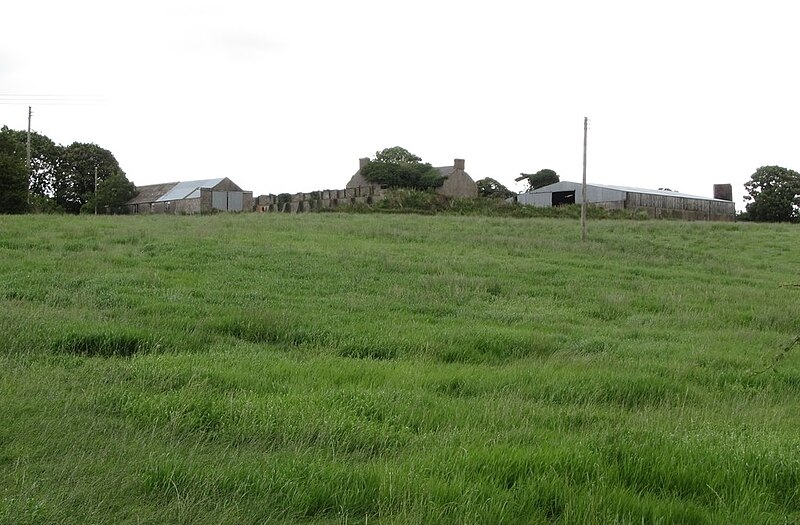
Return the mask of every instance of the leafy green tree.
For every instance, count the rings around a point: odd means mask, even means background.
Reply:
[[[394,146],[375,153],[374,162],[379,162],[397,164],[404,164],[402,163],[413,164],[420,163],[422,159],[403,148],[398,146]]]
[[[98,213],[107,213],[118,214],[127,212],[123,205],[137,194],[135,185],[131,182],[121,173],[115,173],[98,183],[97,192],[90,196],[88,200],[83,206],[81,211],[85,213],[92,213],[97,205]]]
[[[374,159],[361,169],[362,176],[370,182],[391,188],[407,188],[423,190],[441,186],[444,181],[439,172],[428,163],[422,163],[421,158],[400,147],[391,147],[375,153]]]
[[[76,213],[92,198],[95,190],[95,167],[97,167],[98,189],[101,182],[114,175],[120,175],[126,184],[130,184],[112,153],[94,144],[74,143],[67,147],[56,144],[44,135],[34,132],[31,135],[31,168],[29,173],[25,169],[26,191],[30,191],[30,199],[26,196],[26,201],[32,203],[34,211],[52,212],[61,211]],[[14,144],[14,148],[22,157],[24,163],[27,138],[27,131],[12,130],[3,125],[0,132]],[[125,194],[121,186],[117,186],[114,193]]]
[[[63,160],[60,177],[57,178],[54,194],[57,203],[69,213],[78,213],[95,192],[95,169],[97,169],[97,178],[98,188],[100,183],[113,175],[125,176],[117,161],[111,152],[94,144],[80,143],[75,142],[64,149]]]
[[[778,166],[764,166],[757,169],[750,179],[744,186],[748,194],[744,199],[750,202],[746,205],[747,219],[763,222],[800,222],[800,174],[792,170]]]
[[[28,209],[28,180],[25,153],[24,149],[20,150],[19,146],[12,136],[6,132],[6,127],[0,133],[0,213],[25,213]]]
[[[559,182],[559,176],[554,170],[548,169],[543,169],[533,174],[528,174],[522,173],[514,180],[519,181],[527,179],[528,185],[527,191],[531,191],[552,184]]]
[[[514,192],[510,190],[502,184],[494,179],[488,177],[477,181],[476,182],[479,195],[483,197],[504,199],[515,196]]]
[[[56,203],[54,199],[35,193],[30,193],[30,207],[29,211],[32,213],[43,214],[63,214],[64,210]]]
[[[53,197],[56,181],[60,174],[60,167],[62,163],[64,148],[56,144],[46,136],[32,131],[31,136],[31,167],[29,179],[29,189],[32,195],[37,195],[49,198]],[[2,131],[7,133],[18,143],[20,148],[25,152],[27,141],[27,132],[22,130],[12,130],[4,126]]]

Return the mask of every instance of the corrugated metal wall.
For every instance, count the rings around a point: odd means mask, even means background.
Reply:
[[[581,185],[567,181],[556,183],[529,193],[517,195],[518,203],[540,207],[548,207],[552,205],[552,197],[554,192],[571,191],[575,191],[575,203],[578,204],[582,203]],[[610,207],[622,207],[622,203],[625,201],[626,193],[618,190],[587,185],[587,202],[592,204],[615,203],[620,203],[619,205]]]
[[[218,191],[214,191],[212,194],[212,207],[215,209],[225,211],[243,211],[243,192],[231,191],[232,192]]]
[[[212,208],[219,210],[227,211],[227,192],[220,192],[214,191],[212,194]]]

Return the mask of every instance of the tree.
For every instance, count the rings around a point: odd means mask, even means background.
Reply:
[[[46,136],[32,131],[31,136],[31,164],[28,185],[31,194],[49,198],[53,197],[56,181],[60,173],[60,168],[63,158],[64,148],[56,144]],[[18,144],[22,151],[26,150],[27,132],[20,130],[12,130],[4,126],[2,131],[9,134]]]
[[[515,193],[494,179],[490,178],[486,178],[476,181],[479,195],[483,197],[504,199],[515,196]]]
[[[61,173],[56,182],[54,194],[57,203],[69,213],[78,213],[95,192],[95,169],[96,171],[98,184],[113,175],[125,176],[117,161],[111,152],[94,144],[82,143],[75,142],[64,149]]]
[[[444,180],[436,169],[429,164],[421,162],[421,158],[400,147],[391,147],[375,153],[374,159],[361,169],[362,176],[368,181],[392,188],[409,188],[421,190],[442,186]]]
[[[764,166],[757,169],[748,182],[744,186],[748,194],[744,199],[749,202],[746,206],[747,216],[750,220],[768,222],[800,222],[800,174],[792,170],[777,166]]]
[[[395,147],[387,148],[381,151],[376,152],[374,160],[375,162],[379,162],[397,164],[407,163],[412,164],[420,163],[422,159],[403,148],[396,145]]]
[[[528,185],[527,191],[532,191],[541,187],[556,183],[560,180],[558,175],[554,170],[548,169],[543,169],[533,174],[529,174],[521,173],[520,176],[515,179],[515,181],[521,181],[527,179]]]
[[[0,213],[25,213],[28,208],[27,170],[24,149],[20,149],[17,143],[4,126],[0,135]]]
[[[128,212],[123,205],[137,195],[136,186],[131,182],[121,173],[115,173],[98,183],[97,192],[91,195],[80,211],[87,213],[93,212],[96,206],[99,213],[110,213],[115,214]]]

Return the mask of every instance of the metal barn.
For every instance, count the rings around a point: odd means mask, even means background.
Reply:
[[[689,220],[733,221],[735,216],[735,206],[728,196],[730,192],[730,185],[715,185],[716,196],[725,195],[727,199],[689,195],[667,190],[654,190],[638,188],[595,184],[587,184],[587,203],[609,209],[621,209],[646,212],[651,218],[671,218]],[[562,181],[529,192],[517,195],[517,203],[539,207],[547,207],[568,204],[582,204],[581,183]]]

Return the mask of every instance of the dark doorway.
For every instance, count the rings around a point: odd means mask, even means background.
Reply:
[[[569,204],[575,204],[575,193],[574,189],[573,191],[568,191],[552,192],[552,206],[557,206]]]

